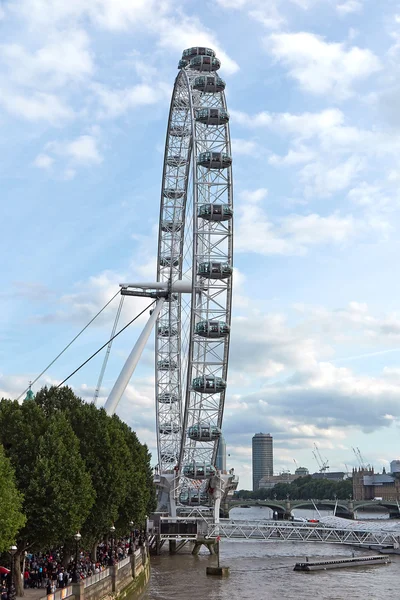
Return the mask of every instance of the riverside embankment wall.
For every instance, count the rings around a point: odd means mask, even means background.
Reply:
[[[40,600],[122,600],[129,595],[132,600],[138,600],[145,589],[149,580],[150,574],[150,563],[147,548],[143,547],[135,551],[132,555],[99,573],[59,590],[55,593],[40,598]]]

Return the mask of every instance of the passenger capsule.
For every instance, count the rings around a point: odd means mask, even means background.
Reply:
[[[189,490],[185,490],[180,493],[179,498],[180,503],[185,505],[208,504],[209,500],[209,497],[207,492],[203,490],[191,489]]]
[[[180,59],[178,65],[178,69],[181,69],[186,67],[188,63],[188,60],[184,59]]]
[[[157,364],[160,371],[166,371],[173,370],[177,368],[177,362],[171,359],[165,358],[166,359],[159,360]]]
[[[225,322],[213,320],[207,320],[205,321],[201,321],[196,324],[195,331],[196,334],[202,337],[208,338],[215,339],[226,337],[230,331],[230,327]]]
[[[214,152],[208,151],[199,154],[197,161],[197,165],[205,167],[209,169],[222,169],[230,167],[232,163],[232,159],[230,155],[222,152]]]
[[[226,221],[231,219],[233,215],[233,211],[230,205],[226,204],[218,204],[208,203],[200,206],[198,210],[198,216],[206,220],[215,222]]]
[[[158,399],[160,403],[165,404],[172,404],[177,402],[178,400],[178,396],[174,394],[168,392],[164,392],[159,395]]]
[[[184,196],[185,194],[185,190],[181,189],[179,189],[167,188],[163,190],[163,193],[164,197],[172,199],[178,199]]]
[[[160,434],[168,435],[174,433],[174,434],[179,433],[180,429],[180,425],[176,424],[169,423],[159,424],[159,430]]]
[[[221,436],[221,429],[215,426],[208,424],[198,424],[191,426],[188,430],[188,436],[190,439],[202,442],[208,442],[213,441],[217,439]]]
[[[183,475],[191,479],[204,479],[212,476],[216,474],[216,470],[214,466],[210,464],[202,464],[194,462],[188,464],[184,466],[183,471]]]
[[[192,48],[185,49],[182,54],[182,59],[185,59],[190,60],[192,57],[197,56],[208,56],[215,57],[215,51],[209,48],[203,47],[190,47]]]
[[[202,277],[210,279],[224,279],[230,277],[232,274],[233,269],[228,263],[218,262],[206,262],[198,264],[197,274]]]
[[[225,109],[221,108],[210,108],[201,108],[196,111],[196,115],[195,117],[196,121],[208,125],[213,125],[217,126],[222,125],[228,123],[229,119],[229,114]]]
[[[196,70],[202,72],[212,72],[217,70],[220,68],[221,64],[220,60],[214,57],[206,56],[196,56],[191,59],[189,66],[190,70]]]
[[[171,126],[169,132],[171,136],[178,137],[185,137],[190,135],[190,128],[182,125],[173,125],[175,126]]]
[[[166,452],[161,454],[161,460],[165,462],[170,463],[176,462],[177,458],[177,457],[175,454]]]
[[[172,155],[167,157],[166,161],[167,165],[171,166],[172,167],[181,167],[186,165],[188,161],[187,161],[186,157],[178,155]]]
[[[169,324],[161,323],[158,328],[158,335],[161,337],[165,337],[167,338],[176,336],[178,332],[177,328],[175,327],[170,326]]]
[[[172,267],[170,266],[177,267],[179,264],[179,258],[175,257],[167,256],[163,256],[161,257],[160,258],[160,266],[163,267]]]
[[[200,76],[195,78],[192,86],[195,90],[206,93],[213,93],[220,92],[224,91],[226,83],[217,75],[208,75],[206,76]]]
[[[162,221],[161,227],[164,232],[176,232],[181,230],[183,225],[182,221]]]
[[[226,382],[222,378],[211,375],[206,375],[195,378],[192,383],[193,390],[200,393],[211,394],[223,392],[226,388]]]

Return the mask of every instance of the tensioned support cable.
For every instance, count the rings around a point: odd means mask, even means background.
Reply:
[[[93,403],[96,405],[102,384],[104,376],[111,350],[112,345],[113,337],[116,331],[121,313],[125,297],[123,294],[121,297],[117,312],[111,333],[111,339],[108,345],[99,376],[93,399]]]
[[[120,330],[104,344],[94,353],[76,369],[66,378],[62,382],[56,386],[56,389],[60,387],[89,362],[91,360],[113,340],[117,337],[126,329],[152,306],[156,302],[152,302],[135,317],[130,321]]]
[[[19,401],[23,395],[27,393],[28,391],[48,370],[65,352],[95,320],[111,303],[120,293],[120,289],[114,295],[103,307],[87,324],[64,348],[47,366],[29,385],[18,397],[16,400]]]

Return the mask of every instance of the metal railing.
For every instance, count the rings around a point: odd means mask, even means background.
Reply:
[[[131,559],[130,556],[127,557],[121,560],[117,563],[117,568],[118,570],[126,565],[130,563]]]
[[[83,580],[84,584],[84,588],[86,588],[106,578],[111,575],[111,573],[110,568],[106,568],[106,569],[89,577],[88,577]]]

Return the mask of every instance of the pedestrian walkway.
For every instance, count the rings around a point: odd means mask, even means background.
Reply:
[[[24,596],[23,596],[25,600],[38,600],[43,597],[46,596],[46,588],[28,588],[24,590]]]

